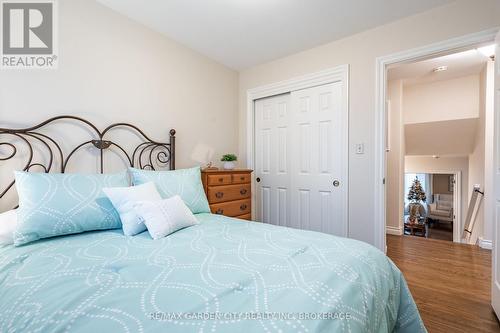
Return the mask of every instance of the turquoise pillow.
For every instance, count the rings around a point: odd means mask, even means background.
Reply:
[[[101,190],[105,187],[123,187],[129,185],[128,178],[126,172],[115,174],[56,174],[15,172],[16,186],[19,198],[18,223],[14,232],[14,245],[18,246],[27,243],[43,238],[76,233],[93,230],[113,229],[121,227],[120,217],[110,201]]]
[[[160,194],[164,199],[179,195],[193,213],[209,213],[210,209],[203,187],[201,180],[201,174],[200,167],[194,167],[194,168],[165,171],[158,171],[142,170],[133,168],[129,168],[132,178],[133,185],[140,185],[149,182],[154,182]]]

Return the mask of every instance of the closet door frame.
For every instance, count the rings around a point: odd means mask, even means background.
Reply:
[[[342,199],[343,219],[341,222],[345,231],[345,237],[349,236],[348,225],[349,208],[348,199],[349,186],[348,169],[348,149],[349,145],[348,132],[348,126],[349,122],[348,115],[348,91],[349,65],[345,64],[329,69],[309,74],[283,81],[254,88],[247,91],[246,133],[246,167],[254,170],[255,154],[255,100],[276,95],[288,93],[297,90],[338,82],[342,82],[342,119],[340,128],[342,129],[341,137],[343,142],[341,155],[342,157],[341,178],[343,185],[340,190]],[[252,207],[252,219],[255,219],[255,204]],[[256,189],[255,176],[252,179],[252,187]],[[255,203],[256,191],[252,191],[253,199]]]

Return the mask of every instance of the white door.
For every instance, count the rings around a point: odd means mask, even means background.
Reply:
[[[289,215],[290,178],[289,171],[289,148],[290,93],[257,100],[255,104],[255,144],[256,160],[254,172],[256,176],[256,217],[258,221],[285,226],[290,226],[287,222]]]
[[[347,144],[343,139],[344,126],[343,122],[342,83],[338,82],[330,84],[291,92],[291,126],[292,132],[291,143],[294,148],[291,152],[291,187],[292,191],[291,202],[292,210],[290,222],[293,227],[324,232],[342,236],[348,235],[345,221],[346,207],[343,194],[346,180],[342,174],[342,167],[345,160],[343,152]]]
[[[255,101],[255,120],[256,168],[255,173],[256,181],[256,219],[268,223],[303,229],[319,231],[347,237],[347,96],[343,81],[295,91],[288,94]]]
[[[494,230],[492,256],[492,306],[498,318],[500,318],[500,266],[498,262],[500,257],[500,185],[500,103],[500,46],[500,32],[496,39],[496,60],[494,66],[495,70],[494,105],[495,110],[494,115],[495,128],[494,133],[494,171],[495,169],[494,178],[495,206],[494,217],[495,215],[494,226]]]

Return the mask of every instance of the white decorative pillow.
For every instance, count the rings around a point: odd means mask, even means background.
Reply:
[[[153,182],[149,182],[141,185],[129,187],[121,187],[103,188],[103,191],[109,199],[119,214],[124,234],[128,236],[133,236],[146,230],[146,227],[143,222],[134,209],[134,204],[139,201],[148,200],[161,200],[161,197]]]
[[[6,245],[13,244],[13,233],[15,229],[17,222],[17,214],[16,210],[10,210],[0,214],[0,245]]]
[[[180,196],[176,195],[167,199],[156,201],[145,201],[137,202],[134,206],[137,213],[143,220],[147,228],[149,233],[153,239],[158,239],[166,236],[180,229],[194,225],[198,223],[198,221],[183,201]]]

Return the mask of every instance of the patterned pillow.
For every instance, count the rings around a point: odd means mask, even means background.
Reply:
[[[107,187],[118,187],[129,186],[126,172],[105,175],[97,174],[56,174],[15,172],[16,186],[19,198],[18,223],[14,232],[14,245],[18,246],[27,243],[43,238],[76,233],[93,230],[113,229],[121,227],[119,215],[101,189]]]
[[[179,195],[185,203],[194,214],[199,213],[209,213],[210,209],[203,187],[201,180],[201,172],[199,167],[187,169],[183,169],[168,171],[156,171],[142,170],[131,168],[129,170],[132,176],[132,181],[134,185],[140,185],[151,181],[154,182],[163,199],[169,198],[175,195]]]
[[[134,208],[138,216],[140,216],[144,222],[150,235],[154,239],[162,238],[174,232],[184,228],[198,224],[198,221],[190,210],[179,196],[176,195],[170,198],[156,201],[141,201],[134,203]]]

